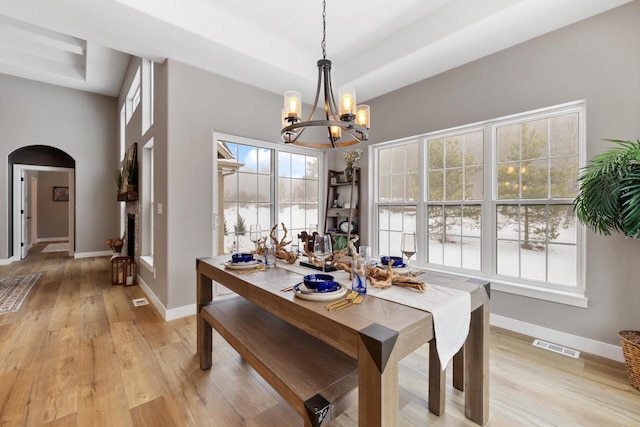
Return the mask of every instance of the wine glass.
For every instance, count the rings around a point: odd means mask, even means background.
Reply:
[[[322,261],[322,268],[323,274],[325,271],[325,264],[326,260],[332,255],[332,246],[331,237],[328,235],[316,235],[314,241],[314,256]]]
[[[416,252],[416,246],[415,233],[403,233],[401,241],[401,251],[403,255],[407,257],[407,267],[409,267],[409,263],[410,259]]]
[[[255,244],[256,250],[257,252],[258,248],[258,243],[262,238],[262,233],[260,225],[251,225],[250,227],[250,231],[249,236],[251,241]]]

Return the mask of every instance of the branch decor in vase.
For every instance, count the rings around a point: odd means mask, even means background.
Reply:
[[[344,158],[347,165],[344,172],[347,181],[351,181],[353,173],[353,167],[356,162],[361,158],[362,154],[362,149],[358,148],[354,150],[349,152],[344,152]]]

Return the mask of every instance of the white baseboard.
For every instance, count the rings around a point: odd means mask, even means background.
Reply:
[[[184,317],[190,316],[196,314],[196,304],[193,304],[185,306],[179,307],[173,309],[167,310],[165,320],[169,321]]]
[[[622,352],[621,347],[614,345],[597,341],[587,338],[551,329],[509,318],[494,314],[490,314],[490,324],[499,327],[516,332],[564,346],[621,362],[625,362]]]
[[[114,253],[111,251],[97,251],[95,252],[81,252],[83,253],[78,252],[74,253],[74,258],[78,259],[81,258],[97,257],[104,256],[110,256]]]
[[[15,257],[11,257],[11,258],[4,259],[0,259],[0,266],[4,266],[9,265],[15,261],[19,260]]]
[[[43,238],[38,238],[36,239],[36,243],[53,242],[68,241],[69,239],[68,235],[67,237],[63,237]]]
[[[169,321],[188,316],[196,314],[196,304],[179,307],[168,310],[142,278],[138,275],[138,283],[152,303],[156,308],[165,321]]]

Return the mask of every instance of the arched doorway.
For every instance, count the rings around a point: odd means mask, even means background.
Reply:
[[[68,223],[69,255],[73,257],[75,246],[75,160],[65,152],[55,147],[40,145],[33,145],[17,149],[8,156],[8,165],[10,170],[8,188],[9,201],[8,208],[8,220],[12,226],[9,230],[9,256],[15,260],[22,259],[26,255],[27,243],[25,239],[31,228],[31,214],[26,207],[32,185],[28,177],[33,177],[33,173],[55,173],[66,174],[68,186],[65,191],[63,186],[58,192],[68,196],[68,200],[64,196],[58,198],[68,206]]]

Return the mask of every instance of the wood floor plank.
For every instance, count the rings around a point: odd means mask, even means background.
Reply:
[[[111,330],[122,377],[125,386],[129,407],[132,408],[162,396],[169,392],[166,380],[163,375],[158,375],[160,369],[151,349],[134,320],[118,322],[111,324]]]
[[[116,353],[116,349],[111,335],[101,335],[90,339],[82,339],[79,348],[80,357],[79,370],[79,385],[77,393],[78,409],[78,426],[92,425],[99,426],[131,426],[132,422],[123,381],[120,371],[120,364]]]
[[[185,425],[185,421],[182,416],[180,408],[177,402],[170,394],[153,400],[131,409],[131,413],[134,426],[173,427],[179,425]]]
[[[29,404],[30,408],[27,420],[27,424],[38,425],[48,423],[77,412],[76,401],[78,381],[77,367],[79,363],[77,351],[68,351],[76,348],[79,344],[77,326],[49,332],[46,342],[38,353],[40,359],[39,364],[46,363],[49,369],[49,374],[40,376],[35,381],[31,390]]]
[[[18,312],[0,315],[0,426],[46,425],[51,426],[146,426],[151,425],[232,427],[284,425],[302,425],[302,421],[275,391],[217,334],[213,333],[214,363],[212,370],[201,371],[196,357],[195,316],[165,322],[152,305],[134,308],[130,299],[145,295],[139,286],[111,286],[109,257],[74,259],[63,253],[38,254],[43,246],[36,245],[26,260],[0,267],[0,276],[22,275],[37,272],[43,273]],[[630,387],[624,364],[583,353],[578,360],[533,347],[530,337],[492,327],[490,342],[491,393],[489,423],[490,427],[569,426],[640,426],[640,392]],[[428,412],[427,387],[428,346],[423,346],[400,362],[400,426],[477,426],[464,416],[464,394],[452,387],[450,375],[447,381],[445,413],[440,418]],[[357,427],[357,403],[332,422],[332,426]]]

